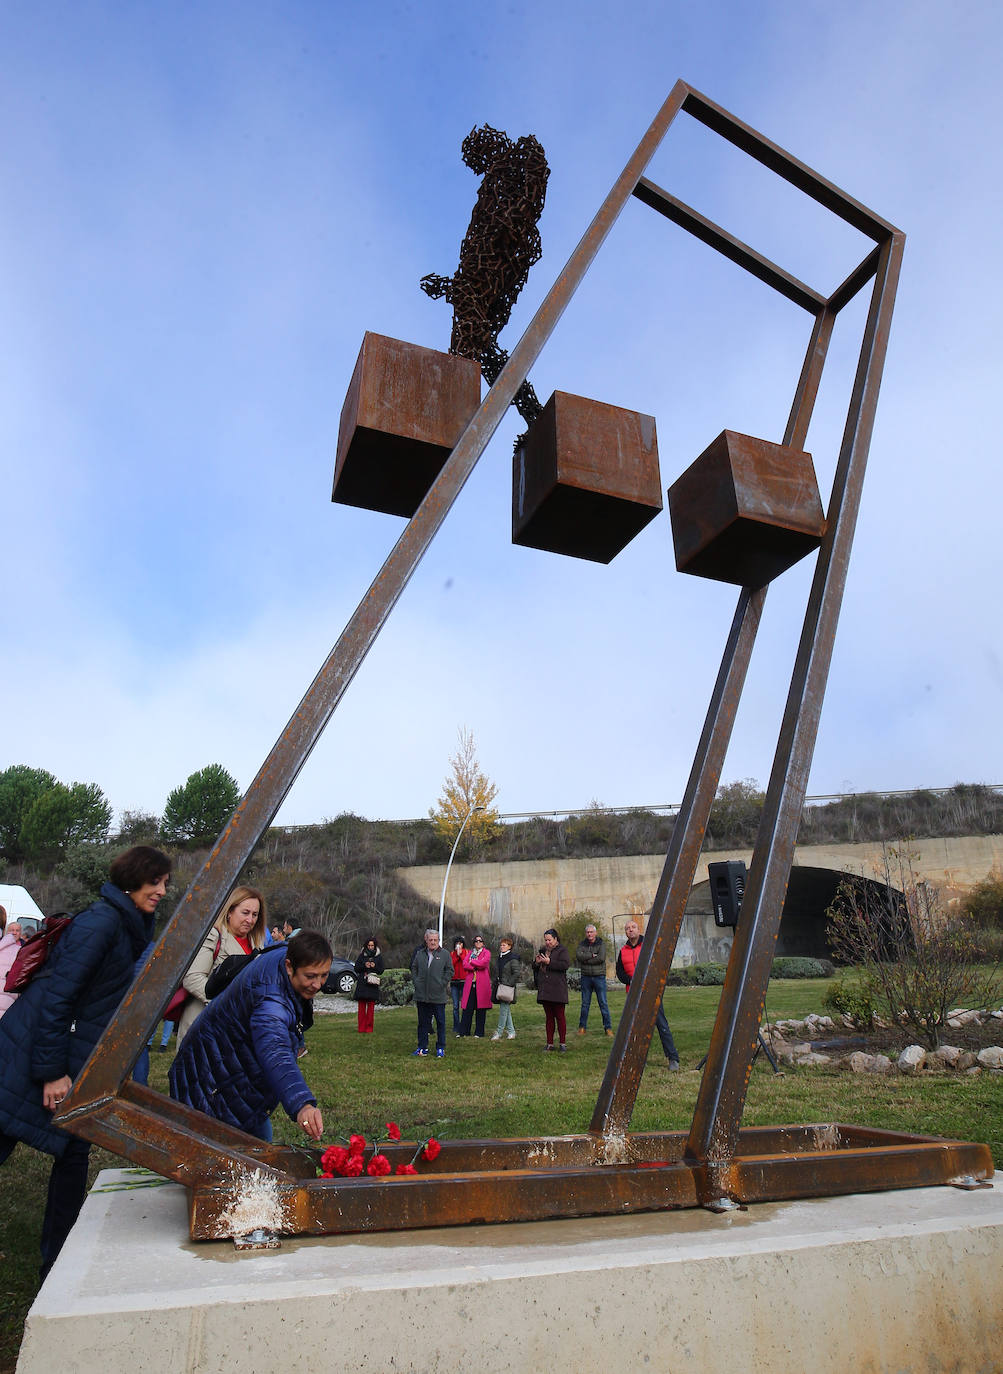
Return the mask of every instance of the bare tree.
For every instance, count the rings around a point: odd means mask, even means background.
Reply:
[[[945,914],[938,891],[914,872],[914,855],[905,847],[885,846],[877,883],[843,881],[828,912],[830,944],[835,958],[860,969],[865,995],[895,1024],[907,1024],[932,1050],[938,1047],[949,1009],[962,1005],[988,1006],[997,994],[997,966],[987,970],[980,962],[982,947],[975,923],[967,916]]]

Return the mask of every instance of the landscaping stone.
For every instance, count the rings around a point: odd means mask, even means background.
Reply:
[[[1003,1047],[998,1046],[986,1047],[978,1053],[977,1057],[978,1063],[984,1067],[994,1069],[1003,1069]]]
[[[888,1056],[881,1054],[872,1056],[873,1062],[868,1071],[877,1074],[886,1074],[890,1073],[895,1069],[892,1061]]]
[[[921,1045],[911,1045],[903,1049],[896,1062],[899,1072],[907,1075],[916,1073],[923,1067],[926,1057],[926,1052]]]
[[[953,1068],[957,1067],[957,1062],[963,1052],[958,1048],[948,1045],[941,1045],[937,1050],[933,1052],[933,1057],[940,1059],[947,1066]]]
[[[846,1062],[851,1072],[856,1073],[873,1072],[873,1068],[875,1056],[861,1051],[856,1051],[851,1054]]]

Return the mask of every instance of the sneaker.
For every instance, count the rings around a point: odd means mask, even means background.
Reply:
[[[516,1033],[513,1031],[509,1031],[507,1034],[507,1038],[512,1039],[516,1038]]]
[[[491,1035],[491,1041],[497,1041],[501,1039],[501,1034],[497,1031]]]
[[[676,1072],[680,1071],[680,1063],[678,1059],[667,1059],[667,1069],[671,1072]]]
[[[542,1047],[544,1052],[549,1052],[553,1051],[554,1047],[552,1044],[546,1044]]]
[[[564,1042],[559,1045],[559,1050],[562,1052],[566,1052],[568,1047]]]
[[[484,1038],[483,1036],[475,1034],[470,1038],[475,1038],[480,1039]]]
[[[435,1057],[440,1059],[445,1057],[445,1050],[441,1048],[437,1048],[435,1052]]]
[[[428,1049],[422,1049],[418,1048],[412,1053],[411,1057],[427,1057],[428,1053]]]

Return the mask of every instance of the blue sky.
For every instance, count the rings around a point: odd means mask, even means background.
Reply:
[[[451,273],[478,183],[458,155],[463,136],[476,123],[539,136],[552,166],[539,262],[501,340],[512,347],[677,77],[682,77],[907,232],[906,255],[864,496],[809,792],[1003,782],[999,721],[1003,670],[998,629],[1000,104],[998,70],[1003,12],[990,4],[868,3],[544,4],[100,3],[37,3],[0,9],[5,75],[0,90],[0,430],[5,580],[0,765],[27,761],[69,781],[98,781],[117,809],[161,810],[168,790],[205,763],[221,761],[246,787],[404,525],[399,519],[331,504],[329,496],[341,404],[365,329],[445,350],[450,310],[417,289],[424,272]],[[371,816],[421,816],[435,800],[460,724],[471,728],[503,811],[678,801],[735,603],[735,589],[676,574],[665,512],[606,568],[510,545],[512,412],[495,437],[287,800],[281,819],[308,823],[350,809]],[[809,317],[632,201],[532,373],[538,393],[567,390],[656,415],[664,487],[725,427],[779,440],[808,332]],[[864,242],[686,119],[678,120],[649,174],[821,290],[830,290],[863,255]],[[811,571],[806,562],[773,586],[724,776],[767,779]],[[827,494],[862,320],[853,307],[837,335],[809,446]]]

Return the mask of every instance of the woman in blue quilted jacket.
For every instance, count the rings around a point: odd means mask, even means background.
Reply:
[[[171,1097],[261,1139],[269,1139],[270,1115],[281,1102],[288,1115],[311,1139],[320,1140],[324,1123],[315,1098],[300,1071],[296,1060],[304,1045],[304,1032],[312,1023],[312,1000],[323,986],[331,967],[332,952],[328,941],[318,932],[305,930],[292,937],[287,944],[263,951],[238,974],[225,990],[209,1002],[183,1040],[169,1073]]]
[[[132,982],[137,959],[152,940],[155,909],[164,896],[172,868],[167,856],[150,846],[135,846],[114,859],[97,901],[72,919],[45,962],[0,1021],[0,1165],[20,1141],[53,1156],[42,1235],[42,1279],[46,1276],[77,1217],[85,1195],[89,1143],[52,1125],[52,1118]]]

